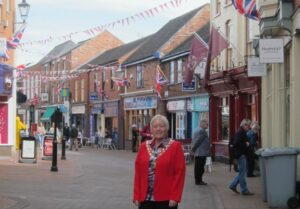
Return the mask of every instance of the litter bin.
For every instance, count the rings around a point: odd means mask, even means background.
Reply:
[[[264,150],[265,149],[260,149],[256,151],[256,153],[259,157],[259,162],[260,172],[261,180],[262,196],[262,200],[265,202],[267,202],[267,192],[266,177],[265,160],[266,159],[261,156],[261,155]]]
[[[265,148],[261,153],[262,175],[264,179],[265,186],[265,190],[269,207],[286,207],[288,199],[295,196],[296,185],[297,157],[300,149],[294,148]]]
[[[32,136],[24,136],[22,137],[21,138],[21,142],[20,151],[19,162],[22,163],[36,163],[37,161],[37,156],[36,139]]]

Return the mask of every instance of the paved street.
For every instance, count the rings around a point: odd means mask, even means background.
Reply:
[[[8,159],[0,159],[0,209],[103,209],[127,209],[136,208],[131,202],[132,197],[133,169],[135,155],[129,151],[116,151],[92,149],[89,147],[83,147],[78,152],[72,151],[67,151],[67,161],[58,160],[58,173],[50,172],[51,161],[44,161],[39,159],[37,164],[20,164]],[[268,208],[266,204],[262,202],[260,194],[260,179],[256,178],[248,179],[249,187],[257,195],[250,197],[246,197],[234,194],[228,190],[227,185],[234,173],[228,173],[228,165],[218,163],[214,163],[211,173],[205,172],[205,179],[208,183],[208,186],[194,186],[192,165],[187,165],[187,170],[185,188],[182,202],[180,208],[185,209],[193,209],[197,208],[206,209],[261,209]]]

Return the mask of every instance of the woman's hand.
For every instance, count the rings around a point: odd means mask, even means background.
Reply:
[[[169,203],[169,207],[175,207],[178,203],[176,201],[172,200],[170,200]]]
[[[138,207],[140,206],[140,202],[136,200],[132,202]]]

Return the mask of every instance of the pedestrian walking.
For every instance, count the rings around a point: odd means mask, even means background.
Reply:
[[[46,133],[46,131],[43,123],[41,122],[40,122],[37,129],[37,134],[39,141],[39,145],[42,150],[43,145],[44,137]]]
[[[102,141],[101,140],[101,127],[100,125],[96,133],[94,145],[92,143],[92,147],[94,147],[95,144],[97,149],[99,149],[101,146]]]
[[[210,141],[207,133],[206,130],[208,127],[208,121],[204,119],[200,121],[200,126],[194,131],[191,145],[191,149],[194,154],[195,158],[194,169],[195,184],[198,185],[207,185],[207,183],[203,181],[203,175],[205,170],[206,158],[211,155],[210,145]]]
[[[65,140],[65,142],[69,140],[70,136],[70,129],[68,123],[65,123],[63,130],[63,140]]]
[[[112,143],[116,146],[114,147],[118,148],[118,130],[115,126],[113,129],[112,136]]]
[[[257,158],[256,154],[255,153],[256,150],[258,145],[258,134],[260,127],[257,122],[252,122],[251,127],[251,131],[250,129],[247,133],[247,135],[249,142],[250,146],[249,147],[249,152],[247,155],[247,176],[250,177],[255,177],[254,172],[255,165],[255,161]]]
[[[135,205],[139,207],[139,209],[167,209],[171,208],[176,209],[178,208],[178,204],[181,200],[183,190],[185,175],[185,159],[181,143],[170,139],[167,135],[169,128],[169,123],[166,117],[161,115],[157,115],[152,118],[150,125],[152,135],[153,133],[153,138],[142,144],[138,152],[135,163],[135,169],[134,188],[133,201]]]
[[[238,168],[239,170],[237,175],[233,180],[230,185],[229,188],[236,193],[239,193],[237,189],[238,183],[240,186],[242,196],[243,195],[253,195],[253,193],[249,191],[248,187],[247,186],[246,178],[247,162],[246,157],[249,151],[249,148],[250,144],[247,138],[247,133],[250,129],[251,121],[248,119],[243,119],[241,122],[239,130],[235,133],[234,138],[233,144],[234,150],[234,156],[236,160],[237,158],[238,164]]]
[[[72,150],[74,143],[75,145],[75,150],[78,151],[78,138],[77,140],[78,135],[78,131],[75,124],[72,124],[72,127],[70,133],[71,142],[70,145],[70,150]]]

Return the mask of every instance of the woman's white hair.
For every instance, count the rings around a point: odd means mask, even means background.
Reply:
[[[260,127],[257,122],[252,122],[251,126],[251,130],[255,132],[255,133],[259,133],[258,132],[260,129]]]
[[[153,127],[153,123],[158,120],[163,122],[166,126],[166,129],[168,132],[169,128],[169,122],[165,116],[161,115],[157,114],[159,115],[156,115],[151,119],[150,126],[151,131]]]
[[[251,123],[251,120],[247,119],[243,119],[240,124],[240,128],[241,127],[245,125],[249,125],[250,127]]]

